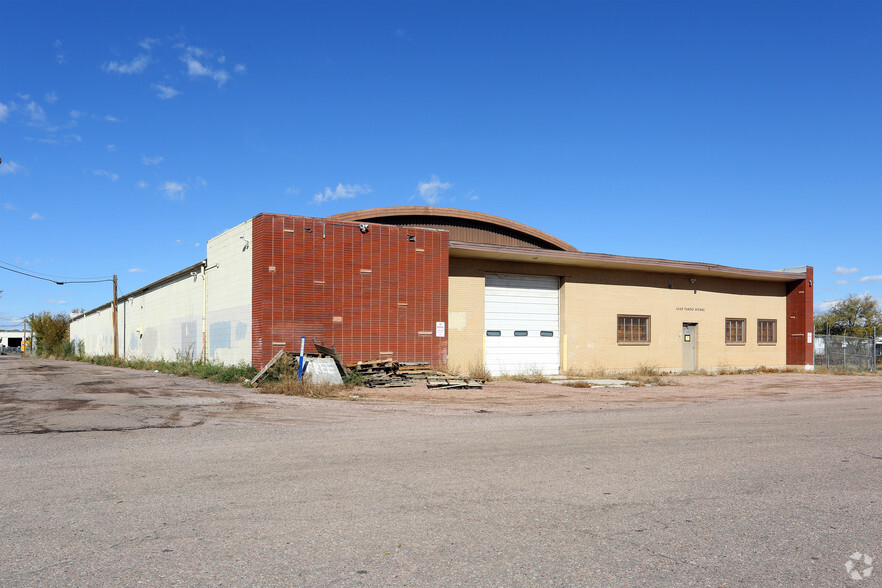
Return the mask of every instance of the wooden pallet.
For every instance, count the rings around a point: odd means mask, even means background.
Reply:
[[[434,377],[430,376],[426,378],[427,387],[431,389],[481,389],[483,386],[483,381],[478,380],[452,377]]]

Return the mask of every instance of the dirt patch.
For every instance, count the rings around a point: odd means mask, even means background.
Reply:
[[[470,408],[477,404],[495,407],[528,407],[532,410],[588,410],[611,406],[624,406],[651,403],[713,402],[755,397],[772,398],[873,394],[882,394],[882,377],[854,375],[841,376],[806,373],[762,374],[707,376],[666,376],[676,384],[672,386],[611,387],[572,387],[557,383],[532,383],[505,381],[490,381],[481,390],[461,390],[441,391],[429,389],[423,384],[405,388],[361,389],[353,392],[362,400],[384,403],[414,403],[424,405]]]
[[[0,358],[0,434],[193,427],[205,423],[257,423],[322,422],[387,411],[429,414],[532,414],[605,410],[625,410],[646,405],[676,405],[746,400],[780,403],[794,397],[820,399],[842,396],[882,396],[882,377],[796,373],[708,376],[669,376],[677,385],[665,386],[575,388],[555,383],[533,383],[513,381],[492,381],[479,390],[436,390],[420,382],[411,387],[379,389],[359,388],[345,391],[340,399],[316,399],[255,393],[252,389],[171,375],[73,362]]]

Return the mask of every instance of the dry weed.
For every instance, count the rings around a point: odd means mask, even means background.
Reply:
[[[296,376],[292,377],[287,376],[277,381],[268,381],[262,384],[257,391],[261,393],[328,399],[351,398],[349,392],[352,386],[313,382],[307,377],[297,381]]]

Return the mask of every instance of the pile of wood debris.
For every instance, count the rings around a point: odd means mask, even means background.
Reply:
[[[418,381],[425,381],[428,388],[437,389],[481,389],[485,380],[465,378],[448,374],[432,369],[427,362],[398,362],[391,360],[372,360],[346,364],[347,371],[356,373],[360,375],[363,383],[366,387],[377,388],[402,387],[411,386]]]
[[[313,338],[313,343],[318,353],[318,357],[329,357],[333,358],[342,378],[346,378],[351,373],[359,374],[364,387],[381,388],[412,386],[417,381],[425,381],[429,389],[480,389],[486,381],[482,379],[476,379],[452,375],[432,369],[428,362],[399,362],[381,359],[344,364],[334,345],[326,346],[317,342]],[[296,360],[296,354],[279,351],[250,382],[253,387],[266,376],[269,369],[278,361],[286,361],[292,365]]]

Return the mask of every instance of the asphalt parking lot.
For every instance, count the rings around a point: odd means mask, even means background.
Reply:
[[[272,586],[278,585],[869,586],[882,584],[882,566],[868,573],[866,558],[882,557],[882,378],[778,374],[717,378],[717,396],[713,379],[688,381],[660,390],[578,391],[585,399],[544,394],[543,402],[492,401],[505,396],[505,388],[492,388],[487,400],[462,399],[446,404],[412,400],[328,401],[258,395],[239,387],[77,363],[3,357],[0,368],[0,586],[145,585]]]

